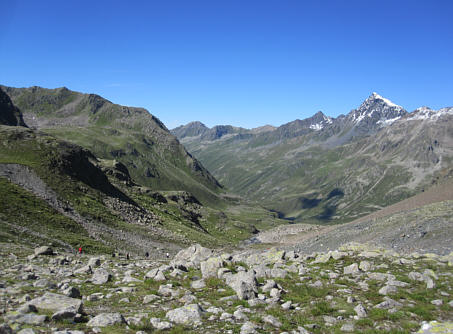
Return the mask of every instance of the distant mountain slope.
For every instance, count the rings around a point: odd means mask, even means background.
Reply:
[[[206,139],[201,136],[180,137],[183,144],[229,189],[248,198],[258,201],[289,219],[328,223],[349,221],[399,201],[421,191],[424,187],[441,178],[453,175],[453,108],[444,108],[435,112],[425,107],[411,113],[374,92],[356,109],[337,118],[330,118],[320,112],[305,120],[296,120],[269,131],[257,133],[250,129],[215,140]]]
[[[218,201],[217,194],[222,187],[216,180],[199,162],[191,156],[179,142],[158,119],[143,108],[136,108],[117,105],[95,94],[84,94],[72,91],[64,87],[56,89],[47,89],[39,87],[21,88],[1,87],[7,93],[16,106],[22,111],[26,123],[33,128],[45,131],[57,137],[80,145],[90,150],[99,158],[119,161],[127,167],[133,180],[139,184],[158,190],[183,190],[191,192],[201,201],[207,203],[214,203]]]

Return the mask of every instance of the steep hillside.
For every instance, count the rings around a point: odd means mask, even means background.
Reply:
[[[439,179],[453,175],[453,108],[445,108],[438,111],[422,108],[412,113],[373,92],[357,109],[337,118],[330,118],[320,112],[305,120],[297,120],[268,131],[256,133],[252,130],[214,140],[203,139],[201,135],[180,137],[182,142],[227,188],[243,196],[260,202],[287,218],[298,221],[329,223],[349,221],[401,200],[421,191],[425,187]]]
[[[22,114],[16,106],[14,106],[11,100],[7,94],[0,88],[0,124],[14,126],[26,126],[23,120]]]
[[[198,161],[194,159],[158,119],[142,108],[136,108],[117,105],[95,94],[84,94],[72,91],[64,87],[56,89],[46,89],[38,87],[20,88],[2,87],[17,107],[22,111],[26,123],[31,127],[51,134],[57,137],[79,145],[90,150],[99,158],[119,161],[127,167],[133,180],[140,184],[158,190],[180,190],[192,192],[201,202],[213,204],[218,202],[218,194],[221,188],[218,182]]]

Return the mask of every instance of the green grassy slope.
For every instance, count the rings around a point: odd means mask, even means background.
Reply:
[[[137,183],[158,190],[183,190],[192,192],[201,202],[212,205],[220,205],[218,195],[222,188],[206,169],[195,159],[190,156],[174,136],[170,134],[163,124],[155,117],[142,108],[126,107],[114,104],[97,95],[80,93],[71,91],[66,88],[46,89],[38,87],[24,88],[2,87],[23,113],[26,123],[30,126],[52,134],[57,137],[82,146],[91,150],[97,157],[105,159],[115,159],[126,165],[133,179]]]

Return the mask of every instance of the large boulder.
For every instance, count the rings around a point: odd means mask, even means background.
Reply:
[[[236,293],[239,299],[246,300],[255,298],[258,292],[257,282],[256,277],[254,271],[243,271],[233,274],[226,276],[226,282]]]
[[[55,312],[66,309],[70,309],[75,311],[77,313],[81,313],[83,308],[83,302],[79,299],[68,297],[64,295],[57,294],[49,292],[46,292],[43,296],[34,299],[28,302],[30,304],[35,306],[36,308],[50,311]]]
[[[87,326],[92,327],[103,327],[110,326],[118,324],[126,323],[126,322],[123,316],[119,313],[103,313],[96,316],[90,320],[87,324]]]
[[[52,248],[48,246],[42,246],[35,249],[34,250],[34,254],[35,256],[44,255],[53,255],[54,253]]]
[[[196,325],[201,324],[202,318],[202,311],[201,307],[197,304],[190,304],[182,307],[171,310],[166,313],[166,318],[175,323],[179,324],[183,324],[188,325],[186,324]]]
[[[200,263],[202,276],[204,278],[217,277],[218,270],[223,267],[223,260],[219,257],[212,257],[207,259],[207,260]]]
[[[213,254],[213,250],[203,247],[199,244],[195,244],[191,246],[178,252],[171,263],[176,266],[179,263],[183,263],[187,267],[199,267],[200,263],[210,258]]]
[[[112,276],[108,271],[102,268],[99,268],[95,270],[91,279],[91,282],[94,284],[99,285],[104,284],[111,280]]]

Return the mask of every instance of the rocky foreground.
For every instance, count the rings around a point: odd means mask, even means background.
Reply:
[[[129,259],[107,256],[93,257],[70,254],[55,254],[53,250],[44,246],[33,251],[10,244],[0,244],[0,333],[56,333],[60,334],[107,333],[257,333],[445,333],[453,333],[453,252],[445,256],[415,253],[404,255],[382,249],[359,244],[349,244],[327,253],[304,254],[276,249],[229,254],[223,254],[195,245],[181,251],[172,259],[165,263],[147,259]]]

